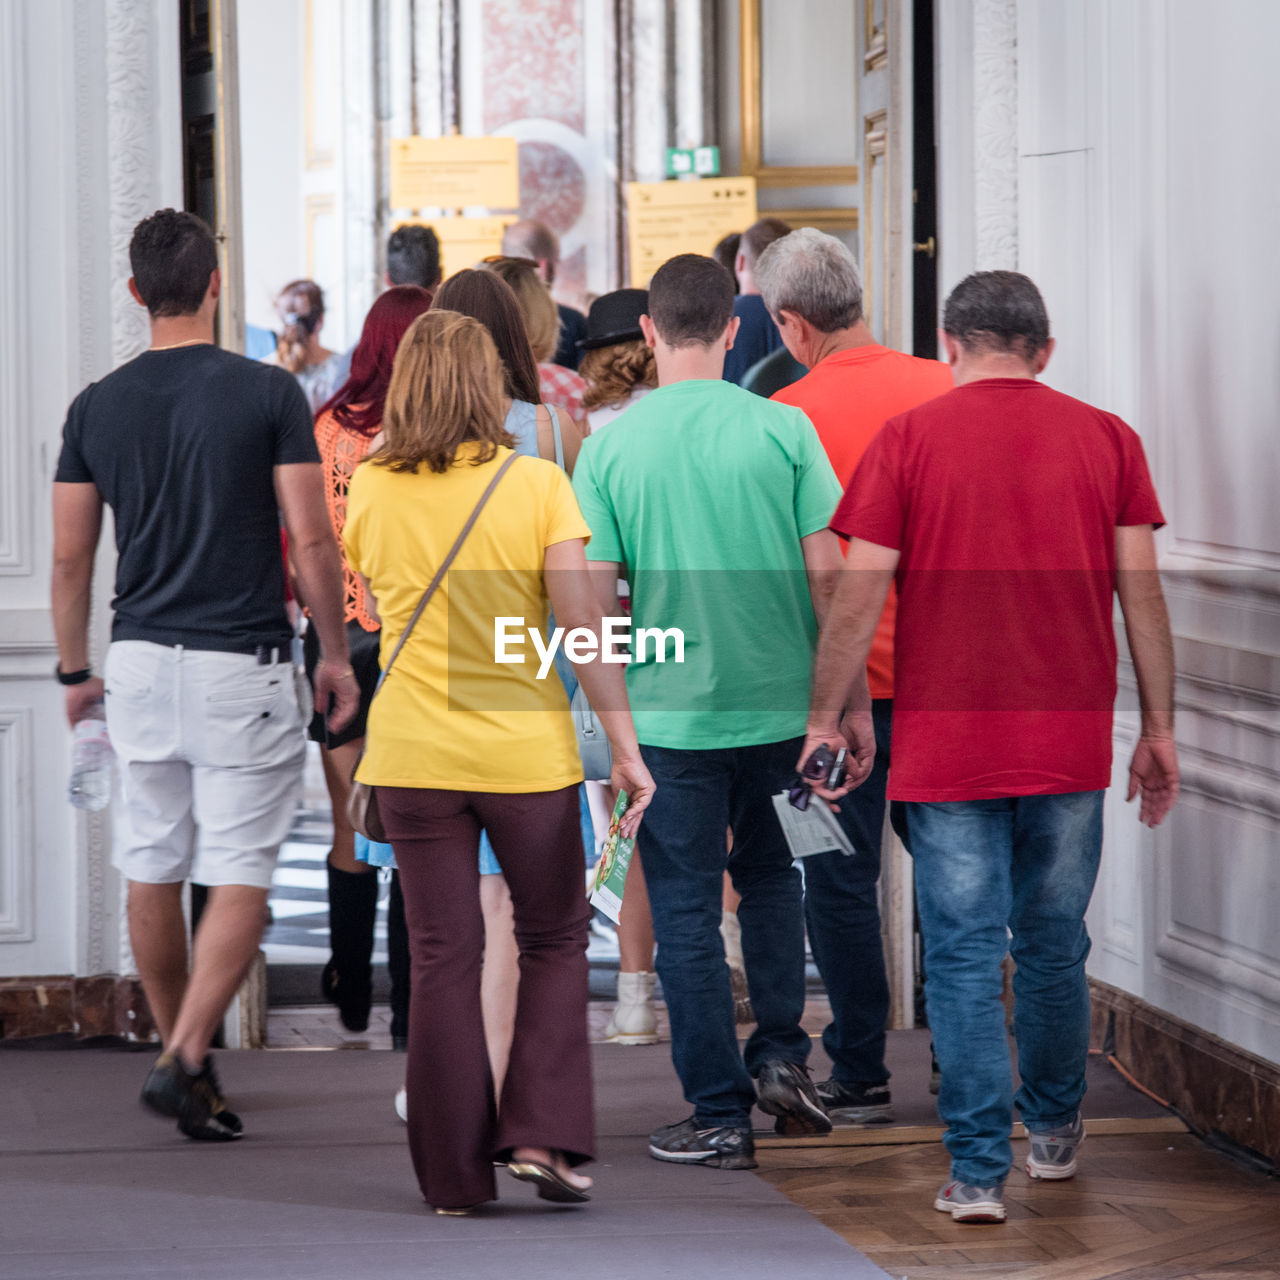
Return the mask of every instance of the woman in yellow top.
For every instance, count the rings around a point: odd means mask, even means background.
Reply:
[[[439,1212],[461,1212],[497,1197],[492,1162],[501,1161],[548,1200],[586,1200],[589,1181],[572,1170],[593,1155],[592,1089],[586,1025],[588,908],[584,896],[577,788],[583,776],[563,685],[552,668],[543,675],[529,634],[504,648],[524,661],[500,661],[495,631],[544,630],[552,603],[560,626],[601,632],[601,609],[586,568],[585,543],[590,536],[563,471],[541,458],[522,456],[505,473],[372,704],[359,780],[377,787],[379,808],[400,868],[413,962],[407,1081],[410,1150],[424,1197]],[[414,322],[399,349],[384,413],[385,445],[352,477],[344,539],[348,560],[366,582],[381,616],[384,667],[421,595],[513,445],[503,425],[503,373],[492,339],[479,321],[448,311],[431,311]],[[483,936],[476,851],[481,830],[487,830],[513,899],[521,964],[516,1027],[507,1074],[496,1109],[479,999]],[[632,797],[622,830],[633,835],[654,786],[639,754],[620,665],[579,664],[578,675],[613,746],[613,782]]]

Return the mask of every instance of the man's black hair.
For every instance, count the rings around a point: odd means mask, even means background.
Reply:
[[[441,256],[439,239],[434,229],[428,226],[412,224],[398,227],[387,240],[386,273],[391,285],[414,285],[433,290],[441,281]]]
[[[1029,361],[1049,342],[1050,332],[1047,311],[1038,287],[1026,276],[1014,271],[996,270],[971,274],[956,286],[946,301],[942,326],[944,331],[968,350],[980,352],[1011,352]]]
[[[732,275],[712,258],[696,254],[681,254],[670,259],[654,274],[649,287],[648,312],[659,335],[668,346],[708,345],[721,337],[733,316],[735,285]]]
[[[133,233],[129,248],[131,271],[139,294],[153,318],[191,315],[199,311],[209,288],[211,275],[218,267],[216,242],[208,225],[194,214],[168,208],[156,212],[139,223]]]

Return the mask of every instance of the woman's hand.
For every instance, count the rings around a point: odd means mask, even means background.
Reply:
[[[620,828],[622,835],[627,838],[634,838],[639,828],[644,810],[649,805],[655,790],[655,784],[648,770],[639,754],[622,756],[614,755],[610,784],[615,793],[620,790],[627,792],[628,805],[621,819]]]

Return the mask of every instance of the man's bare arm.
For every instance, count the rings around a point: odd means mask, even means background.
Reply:
[[[800,759],[802,763],[819,743],[847,744],[853,758],[848,767],[848,786],[828,794],[823,788],[814,789],[831,800],[858,785],[869,773],[876,754],[866,667],[870,650],[899,559],[899,551],[855,538],[851,544],[819,637],[805,742]]]
[[[103,502],[95,484],[58,482],[53,485],[53,519],[54,541],[51,583],[51,609],[61,670],[68,673],[89,668],[88,636],[93,568],[103,518]],[[67,718],[73,724],[86,715],[92,704],[103,697],[103,686],[99,678],[66,689]]]
[[[273,472],[276,495],[289,537],[290,554],[302,598],[306,600],[312,624],[317,630],[322,656],[315,673],[315,709],[328,715],[331,695],[335,703],[329,726],[338,731],[353,718],[358,708],[359,691],[350,664],[345,627],[341,561],[325,503],[322,470],[318,463],[302,463],[277,466]]]
[[[1149,524],[1116,528],[1117,590],[1138,685],[1141,716],[1141,733],[1130,768],[1128,800],[1141,793],[1140,820],[1150,826],[1158,825],[1176,802],[1179,790],[1179,772],[1173,735],[1175,667],[1172,634],[1159,575],[1153,528]]]
[[[840,578],[842,562],[838,536],[829,529],[824,529],[802,538],[801,543],[812,607],[820,629],[825,625],[828,611]]]

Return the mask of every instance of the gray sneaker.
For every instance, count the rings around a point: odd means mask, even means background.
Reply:
[[[1005,1222],[1006,1212],[1003,1202],[1003,1189],[1001,1185],[980,1187],[953,1180],[943,1185],[935,1199],[934,1208],[939,1211],[949,1213],[955,1222],[986,1223]]]
[[[1078,1113],[1072,1123],[1038,1133],[1029,1131],[1030,1149],[1024,1170],[1030,1178],[1048,1180],[1064,1180],[1073,1177],[1077,1170],[1077,1152],[1085,1137],[1085,1130],[1082,1118]]]

